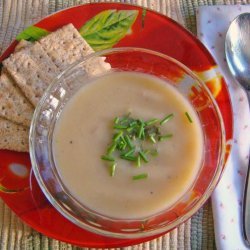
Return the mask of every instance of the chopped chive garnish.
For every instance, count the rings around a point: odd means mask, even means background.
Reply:
[[[128,129],[127,127],[127,132],[130,133],[135,129],[133,127],[129,127]]]
[[[172,119],[174,115],[172,114],[167,115],[164,119],[163,119],[160,121],[160,125],[162,125],[167,122],[171,119]]]
[[[138,124],[137,123],[136,121],[132,121],[129,125],[130,127],[134,127]]]
[[[137,157],[137,162],[136,163],[137,167],[140,167],[141,165],[141,158],[139,154]]]
[[[173,137],[173,134],[169,134],[165,135],[159,136],[159,141],[162,141],[170,138]]]
[[[121,125],[118,124],[114,125],[114,128],[117,129],[124,129],[129,128],[125,125]]]
[[[126,156],[132,156],[130,155],[134,154],[135,150],[134,148],[132,149],[123,155]]]
[[[125,160],[132,161],[136,161],[136,157],[134,156],[130,156],[120,155],[121,158]]]
[[[123,135],[121,135],[120,138],[122,142],[126,145],[127,145],[127,143]]]
[[[107,155],[103,155],[102,157],[101,155],[101,159],[107,161],[114,161],[116,160],[112,157]]]
[[[139,151],[139,154],[141,158],[142,158],[145,163],[148,163],[148,160],[146,155],[143,151]]]
[[[124,138],[122,134],[120,137],[120,141],[121,149],[124,150],[126,148],[127,144],[126,140]]]
[[[101,156],[101,159],[106,161],[111,162],[109,166],[111,176],[114,176],[115,170],[117,166],[117,158],[133,162],[137,167],[141,167],[144,164],[149,162],[150,158],[158,155],[158,151],[154,148],[147,148],[150,142],[152,142],[151,147],[160,142],[167,139],[172,137],[174,135],[170,134],[161,135],[161,126],[168,121],[173,118],[174,114],[169,114],[162,120],[154,118],[146,121],[140,119],[136,119],[132,118],[130,114],[122,117],[115,117],[113,121],[113,125],[114,133],[112,140],[109,145],[107,149],[105,154]],[[139,179],[146,178],[148,174],[143,174],[141,175],[135,176],[132,178]],[[186,113],[187,117],[191,120],[190,116]]]
[[[148,177],[148,174],[146,173],[141,173],[143,174],[136,175],[131,178],[134,180],[139,180],[144,179]]]
[[[138,138],[141,139],[142,139],[142,134],[144,129],[144,125],[145,124],[141,123],[140,128],[138,134]]]
[[[154,135],[149,135],[150,140],[155,144],[156,142]]]
[[[122,143],[121,150],[125,150],[126,146],[126,145],[123,141]]]
[[[108,148],[107,153],[109,155],[114,152],[117,146],[117,144],[115,142]]]
[[[110,176],[113,177],[115,173],[116,165],[116,163],[113,163],[110,167]]]
[[[185,112],[185,114],[191,124],[193,122],[188,112]]]
[[[118,131],[118,133],[114,135],[113,141],[116,142],[119,140],[123,133],[121,130],[119,133]]]
[[[146,127],[147,126],[150,126],[160,121],[158,120],[160,119],[151,119],[145,122]]]
[[[119,123],[119,117],[117,117],[114,119],[114,123],[117,124]]]
[[[124,138],[126,142],[130,149],[131,147],[131,149],[134,148],[134,146],[131,141],[128,135],[125,135]]]
[[[142,140],[145,140],[145,130],[143,129],[141,137]]]

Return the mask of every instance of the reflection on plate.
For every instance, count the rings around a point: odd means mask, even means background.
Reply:
[[[174,21],[160,14],[136,6],[108,3],[100,3],[96,4],[89,4],[70,8],[51,15],[33,26],[27,29],[18,36],[17,40],[22,38],[33,41],[38,39],[42,36],[68,23],[73,23],[94,50],[99,50],[112,47],[130,46],[146,48],[161,52],[170,56],[178,60],[187,66],[197,74],[207,85],[216,99],[220,108],[225,123],[227,144],[227,156],[230,151],[230,142],[232,138],[232,112],[227,87],[213,59],[206,49],[195,37]],[[25,222],[38,231],[50,237],[76,245],[88,247],[121,247],[140,243],[152,239],[152,237],[141,239],[132,240],[128,239],[115,239],[97,235],[86,231],[74,225],[59,214],[49,203],[41,191],[31,171],[31,166],[28,154],[2,150],[0,153],[0,196],[17,215]],[[16,46],[17,42],[15,40],[0,58],[0,61],[9,56]]]

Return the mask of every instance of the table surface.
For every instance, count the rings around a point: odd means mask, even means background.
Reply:
[[[199,5],[234,4],[249,4],[250,0],[162,0],[121,0],[119,1],[77,0],[0,0],[0,55],[20,31],[44,17],[56,11],[75,5],[92,2],[119,2],[135,4],[146,7],[166,15],[174,19],[183,25],[192,32],[196,34],[196,26],[195,11]],[[178,228],[163,236],[152,241],[130,247],[122,248],[124,250],[137,250],[186,249],[200,249],[204,250],[209,249],[215,249],[213,222],[211,203],[209,200],[194,216]],[[73,249],[82,249],[77,247],[49,238],[37,232],[26,225],[5,205],[0,198],[0,250],[9,249],[40,249],[44,250],[51,249],[62,249],[66,250]]]

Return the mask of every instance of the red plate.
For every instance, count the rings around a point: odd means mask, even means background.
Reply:
[[[218,67],[211,56],[199,40],[172,19],[149,10],[146,10],[136,6],[108,3],[100,3],[96,4],[90,4],[74,7],[61,11],[43,19],[34,26],[50,31],[53,31],[68,23],[73,23],[75,27],[79,29],[84,26],[86,22],[105,15],[104,10],[113,10],[115,20],[118,9],[123,11],[119,12],[125,19],[123,25],[118,22],[114,22],[112,27],[116,30],[121,29],[120,36],[117,32],[115,39],[108,37],[108,42],[112,40],[107,46],[119,47],[124,46],[143,47],[164,53],[178,60],[197,73],[210,89],[217,101],[223,117],[225,125],[227,142],[232,139],[232,111],[228,91],[225,83],[218,71]],[[0,153],[0,196],[17,215],[25,222],[38,231],[50,237],[69,243],[80,246],[89,247],[119,247],[137,244],[155,237],[150,237],[142,239],[117,239],[100,236],[86,231],[74,225],[59,214],[48,202],[38,186],[34,176],[31,171],[31,165],[28,154],[1,150]],[[0,61],[9,56],[18,42],[14,41],[1,57]],[[95,49],[101,49],[100,45],[94,36],[85,38],[89,43],[96,44]],[[230,150],[230,144],[227,144],[227,156]],[[95,16],[102,12],[98,17]],[[125,30],[121,26],[125,26]],[[97,28],[104,28],[99,26]]]

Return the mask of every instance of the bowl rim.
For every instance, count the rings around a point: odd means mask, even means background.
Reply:
[[[159,52],[148,49],[136,47],[120,47],[118,48],[113,48],[99,51],[88,55],[77,61],[69,66],[62,72],[58,75],[55,78],[45,91],[36,108],[35,109],[31,123],[29,134],[29,149],[31,162],[33,171],[40,188],[53,207],[63,216],[74,224],[84,229],[93,233],[115,238],[128,239],[132,239],[143,238],[156,235],[160,235],[174,229],[194,215],[198,211],[211,195],[219,180],[222,174],[225,161],[226,146],[225,128],[224,123],[218,104],[210,91],[206,85],[191,69],[172,57]],[[78,65],[92,58],[103,56],[113,53],[118,53],[121,52],[141,52],[157,56],[170,61],[176,64],[186,72],[200,84],[204,88],[212,102],[216,112],[219,122],[221,133],[221,142],[217,168],[207,188],[203,194],[192,208],[184,214],[180,216],[168,225],[153,230],[130,233],[119,233],[111,232],[95,227],[89,225],[73,218],[64,208],[59,205],[57,201],[48,190],[40,174],[36,159],[34,147],[35,141],[35,137],[34,137],[36,125],[43,105],[50,94],[53,88],[61,78]]]

